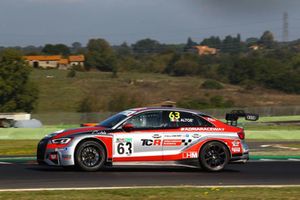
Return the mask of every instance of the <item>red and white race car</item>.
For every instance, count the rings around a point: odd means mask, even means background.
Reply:
[[[86,171],[96,171],[106,166],[110,166],[126,162],[134,162],[135,164],[139,162],[171,162],[181,164],[198,166],[209,171],[220,171],[230,162],[245,162],[249,159],[248,148],[244,140],[245,134],[243,129],[234,126],[238,118],[242,116],[249,120],[257,120],[259,116],[252,114],[246,114],[240,111],[227,114],[226,118],[229,123],[224,123],[214,118],[197,111],[175,108],[160,107],[158,108],[140,108],[127,110],[114,115],[93,127],[87,127],[58,131],[48,135],[39,142],[37,152],[37,160],[39,164],[43,164],[66,167],[73,166]]]

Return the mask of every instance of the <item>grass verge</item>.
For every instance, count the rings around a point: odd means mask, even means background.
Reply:
[[[13,156],[17,155],[19,156],[32,155],[36,155],[36,151],[38,142],[38,140],[0,140],[0,155],[3,156]]]
[[[0,199],[15,199],[22,200],[37,199],[41,200],[52,199],[89,199],[93,200],[100,199],[120,200],[135,199],[142,199],[146,200],[155,199],[172,199],[176,200],[189,199],[223,199],[221,200],[243,199],[247,200],[254,199],[270,199],[274,200],[278,199],[297,200],[300,198],[300,191],[298,187],[270,188],[188,188],[182,187],[184,188],[174,188],[152,189],[126,189],[92,190],[76,190],[60,192],[56,191],[21,192],[0,192]]]

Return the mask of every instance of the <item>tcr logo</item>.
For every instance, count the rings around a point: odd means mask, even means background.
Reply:
[[[163,142],[159,139],[154,140],[148,139],[141,139],[142,143],[142,146],[160,146],[162,143]]]

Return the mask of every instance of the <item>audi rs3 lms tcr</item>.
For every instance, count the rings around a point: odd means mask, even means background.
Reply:
[[[114,115],[95,126],[58,131],[48,135],[39,142],[37,152],[37,160],[39,164],[68,167],[73,166],[82,170],[89,171],[96,171],[106,166],[110,166],[124,162],[132,162],[136,163],[141,162],[173,162],[173,163],[197,166],[208,171],[221,171],[228,163],[235,162],[245,163],[248,159],[248,148],[244,140],[245,134],[243,129],[235,126],[238,117],[242,116],[249,120],[257,120],[259,116],[244,113],[243,111],[227,114],[226,118],[228,123],[224,123],[212,117],[197,111],[176,108],[160,107],[158,108],[139,108],[127,110]]]

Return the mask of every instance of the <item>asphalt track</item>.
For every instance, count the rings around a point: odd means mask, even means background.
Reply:
[[[137,166],[121,166],[105,169],[103,171],[95,172],[67,171],[60,168],[41,166],[34,164],[0,164],[0,189],[53,188],[103,187],[149,186],[177,186],[184,185],[201,186],[218,185],[222,186],[231,185],[300,185],[300,162],[284,161],[279,161],[275,162],[252,162],[242,165],[228,165],[224,171],[216,173],[210,173],[197,169],[179,167]]]

